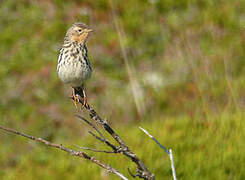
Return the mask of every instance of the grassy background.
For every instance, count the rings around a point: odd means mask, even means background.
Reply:
[[[245,2],[241,0],[199,0],[141,0],[113,1],[113,10],[107,0],[89,1],[70,1],[60,0],[50,1],[6,0],[0,2],[0,124],[74,148],[74,144],[102,149],[106,148],[88,135],[89,128],[74,117],[75,109],[71,101],[67,98],[71,92],[71,88],[63,84],[58,78],[56,72],[57,57],[67,28],[73,23],[79,21],[84,22],[95,30],[88,43],[89,56],[94,70],[91,80],[86,85],[90,102],[100,114],[108,120],[132,149],[145,163],[158,179],[172,179],[169,158],[148,137],[139,130],[138,125],[146,128],[165,146],[173,149],[178,179],[245,179],[245,111]],[[67,154],[19,137],[0,132],[0,179],[117,179],[114,175],[109,175],[95,165]],[[125,158],[111,155],[89,153],[118,169],[128,176],[127,166],[134,170],[134,165]],[[118,31],[115,26],[115,22],[119,24],[119,30],[124,32],[122,39],[122,46],[125,50],[132,74],[128,73],[122,53]],[[116,11],[116,16],[112,16],[112,10]],[[132,94],[132,87],[138,93]]]

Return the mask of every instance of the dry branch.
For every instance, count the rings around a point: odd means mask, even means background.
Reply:
[[[150,172],[144,164],[137,156],[134,152],[132,152],[122,139],[119,136],[112,128],[107,122],[106,120],[102,120],[102,119],[96,112],[89,104],[87,104],[83,107],[89,112],[90,118],[105,129],[105,131],[109,133],[112,137],[119,145],[119,147],[116,146],[111,143],[106,139],[105,139],[103,135],[100,137],[99,137],[94,134],[92,134],[95,138],[101,141],[106,143],[110,148],[112,148],[115,153],[120,153],[126,156],[127,157],[136,164],[137,168],[137,174],[132,177],[136,177],[135,176],[148,180],[154,180],[155,178],[154,174]],[[99,130],[90,122],[84,118],[80,116],[77,116],[82,120],[83,120],[91,126],[98,132]],[[77,95],[81,104],[83,104],[83,97]],[[74,98],[72,97],[71,97],[72,99]],[[100,131],[99,134],[101,134]]]
[[[137,156],[134,152],[132,152],[126,144],[112,128],[105,119],[104,121],[88,103],[84,107],[89,113],[90,118],[104,129],[108,133],[109,133],[114,140],[119,144],[117,145],[113,144],[107,139],[105,137],[93,123],[81,116],[77,115],[77,117],[85,122],[95,130],[99,134],[97,135],[89,130],[89,133],[98,140],[104,143],[113,150],[111,151],[99,150],[91,148],[83,147],[79,147],[80,149],[89,150],[94,152],[113,153],[123,154],[136,164],[137,169],[136,170],[137,173],[135,175],[129,171],[129,174],[133,177],[137,177],[148,180],[154,180],[155,178],[154,174],[150,172],[141,160]],[[110,173],[112,173],[123,179],[125,180],[128,179],[117,170],[113,168],[109,165],[107,165],[101,162],[94,157],[89,156],[89,155],[82,151],[78,151],[65,147],[61,144],[55,144],[41,138],[37,138],[33,136],[25,134],[16,130],[0,126],[0,129],[4,130],[4,131],[19,135],[24,137],[44,144],[51,147],[59,149],[68,153],[72,155],[80,157],[91,161],[92,162],[105,169]],[[83,98],[78,95],[79,101],[83,105]]]
[[[101,162],[94,157],[92,157],[81,151],[78,151],[64,147],[61,143],[60,145],[58,144],[52,143],[48,141],[41,138],[37,138],[33,136],[25,134],[16,130],[8,128],[1,126],[0,125],[0,129],[4,130],[4,131],[19,135],[32,140],[35,141],[39,142],[51,147],[59,149],[68,153],[72,155],[76,156],[89,160],[94,163],[103,168],[107,170],[107,172],[112,173],[116,175],[122,179],[125,180],[129,180],[124,176],[117,170],[113,168],[109,165],[107,165]]]

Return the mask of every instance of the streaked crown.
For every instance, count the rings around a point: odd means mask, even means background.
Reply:
[[[68,29],[65,37],[65,41],[74,42],[78,43],[79,44],[84,44],[86,41],[90,32],[92,32],[92,29],[91,29],[86,25],[83,23],[82,23],[79,22],[75,23]]]

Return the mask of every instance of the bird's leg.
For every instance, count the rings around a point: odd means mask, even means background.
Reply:
[[[86,107],[87,105],[87,96],[85,90],[83,88],[83,98],[84,96],[83,101],[83,106]]]
[[[83,95],[83,107],[86,107],[87,105],[87,95],[83,85],[82,89]]]
[[[77,104],[78,102],[79,104],[79,99],[77,95],[76,96],[75,88],[72,88],[73,92],[72,90],[73,100],[75,101],[73,101],[76,108],[77,109],[78,109]]]

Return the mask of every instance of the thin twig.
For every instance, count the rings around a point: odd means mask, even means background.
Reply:
[[[141,127],[139,127],[140,129],[152,139],[163,149],[164,149],[164,150],[169,156],[169,152],[167,148],[162,145],[151,135],[150,135],[148,131]]]
[[[108,153],[114,153],[114,154],[118,152],[109,151],[103,150],[98,150],[93,148],[83,147],[77,145],[75,146],[81,149],[86,150],[87,150],[95,152],[99,152]]]
[[[137,176],[133,174],[129,168],[128,167],[128,171],[130,175],[134,178],[138,177]]]
[[[140,129],[152,139],[167,153],[169,157],[171,162],[171,166],[173,177],[174,180],[177,180],[176,173],[174,165],[173,156],[172,150],[171,148],[168,152],[168,149],[159,143],[160,142],[156,140],[148,131],[141,127],[139,127]]]
[[[90,134],[94,136],[94,137],[107,145],[113,149],[114,153],[116,152],[118,148],[109,142],[110,141],[106,139],[103,135],[94,124],[89,121],[85,118],[79,115],[76,115],[77,117],[84,121],[94,129],[95,129],[95,131],[102,137],[99,137],[96,135],[91,131],[89,131]]]
[[[99,131],[95,125],[85,118],[79,115],[76,115],[76,116],[85,122],[93,128],[104,140],[105,138],[101,132]]]
[[[97,135],[96,135],[91,131],[88,132],[97,139],[104,143],[113,149],[113,151],[117,151],[118,149],[116,146],[111,143],[105,138],[98,137]]]
[[[101,142],[105,142],[106,141],[102,138],[98,136],[94,133],[92,131],[88,131],[93,137],[101,141]]]
[[[51,147],[59,149],[68,153],[75,156],[81,157],[88,160],[107,170],[107,172],[112,173],[118,176],[122,179],[125,180],[129,180],[124,176],[117,170],[113,168],[109,165],[104,164],[98,160],[94,157],[92,157],[81,151],[75,151],[75,150],[64,147],[61,143],[60,145],[58,144],[52,143],[48,141],[41,138],[37,138],[33,136],[25,134],[16,130],[8,128],[1,126],[0,125],[0,129],[4,130],[5,132],[9,132],[14,134],[19,135],[32,140],[35,141],[39,142]]]

